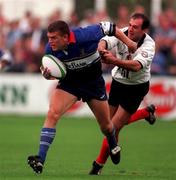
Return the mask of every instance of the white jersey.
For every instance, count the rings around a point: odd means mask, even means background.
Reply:
[[[137,72],[134,72],[126,69],[120,68],[117,66],[115,66],[112,70],[112,75],[113,79],[121,83],[126,84],[140,84],[149,81],[151,76],[150,72],[150,68],[155,52],[155,43],[153,39],[147,34],[146,33],[144,37],[141,41],[141,44],[138,48],[134,53],[129,53],[128,48],[124,43],[115,37],[109,37],[107,36],[103,38],[107,43],[108,46],[107,49],[110,50],[115,48],[116,52],[116,57],[122,60],[128,60],[128,59],[132,60],[136,60],[140,62],[142,66],[142,69]],[[121,30],[124,32],[129,28],[125,28]]]

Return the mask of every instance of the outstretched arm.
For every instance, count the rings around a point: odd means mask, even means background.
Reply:
[[[129,51],[134,52],[136,51],[137,47],[137,43],[128,38],[118,27],[116,27],[115,36],[116,37],[128,46],[129,50]]]
[[[108,22],[101,22],[100,25],[103,31],[104,35],[113,36],[114,36],[120,40],[128,46],[129,50],[129,51],[134,52],[136,51],[137,47],[137,43],[128,38],[114,23]]]

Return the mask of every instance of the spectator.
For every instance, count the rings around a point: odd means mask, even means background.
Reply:
[[[168,19],[165,13],[161,13],[163,14],[160,14],[159,19],[159,26],[158,26],[155,28],[154,37],[156,43],[159,49],[158,51],[159,53],[161,51],[166,57],[170,51],[171,47],[173,43],[174,39],[176,39],[176,30],[174,29],[173,28],[170,21]]]
[[[23,56],[24,55],[23,50],[24,52],[23,43],[22,39],[20,39],[16,41],[14,47],[12,48],[13,62],[12,66],[9,68],[8,72],[14,73],[12,72],[22,73],[26,72],[26,63]]]
[[[128,6],[127,6],[123,4],[121,4],[117,9],[117,16],[116,25],[120,28],[122,28],[128,26],[129,22],[129,11]]]
[[[85,11],[83,20],[80,22],[80,26],[83,27],[85,27],[89,25],[95,24],[96,20],[95,16],[95,12],[93,10],[89,9]]]
[[[137,13],[141,13],[145,14],[145,10],[144,6],[140,5],[141,4],[136,4],[134,8],[134,12]]]
[[[70,15],[69,22],[68,23],[69,27],[74,28],[78,26],[79,26],[79,22],[80,24],[79,19],[77,14],[74,10]]]
[[[6,50],[0,49],[0,69],[1,73],[3,70],[3,72],[8,71],[9,68],[12,63],[12,57],[10,52]]]
[[[170,52],[167,60],[167,67],[168,75],[175,76],[176,76],[176,41],[174,41],[174,42],[171,49],[171,54]]]
[[[106,9],[104,10],[98,11],[95,13],[96,21],[97,23],[103,21],[111,21],[111,19],[108,14]]]
[[[62,11],[59,9],[55,9],[51,15],[49,17],[47,21],[48,21],[47,24],[48,24],[56,20],[62,19]]]
[[[156,53],[153,59],[151,66],[151,74],[154,75],[167,75],[167,71],[166,67],[167,67],[166,57],[162,52],[157,50],[157,47],[156,49]]]
[[[172,7],[170,7],[166,9],[165,12],[166,16],[168,20],[169,22],[170,20],[171,26],[172,28],[176,29],[176,21],[175,16],[176,18],[176,13]]]
[[[41,21],[42,20],[38,17],[33,17],[31,21],[31,47],[30,47],[33,52],[38,53],[40,48],[42,47],[39,47],[43,45],[44,46],[43,44],[46,44],[47,40],[47,33],[45,28],[42,28]],[[43,50],[44,52],[44,49]]]
[[[24,15],[25,16],[21,18],[19,24],[19,28],[22,33],[27,33],[31,32],[31,25],[30,27],[31,20],[33,16],[31,11],[27,10]]]
[[[21,38],[22,34],[22,32],[19,28],[19,22],[18,20],[14,20],[10,22],[9,25],[10,30],[9,31],[7,34],[7,36],[6,45],[8,49],[12,49],[15,44],[16,41]]]

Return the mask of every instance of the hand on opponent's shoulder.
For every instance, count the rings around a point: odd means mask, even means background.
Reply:
[[[100,25],[103,31],[104,35],[110,36],[114,36],[120,40],[128,46],[129,50],[129,51],[134,52],[136,51],[137,47],[137,43],[128,38],[116,25],[115,23],[103,21],[104,22],[100,22]]]
[[[100,25],[103,31],[104,35],[113,36],[114,36],[116,31],[116,27],[115,23],[105,21],[101,21],[103,22],[100,22]]]

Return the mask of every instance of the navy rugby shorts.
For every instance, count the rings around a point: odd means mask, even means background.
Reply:
[[[71,94],[72,94],[78,98],[78,100],[82,100],[83,102],[87,102],[91,100],[91,99],[95,99],[103,101],[107,100],[106,88],[105,87],[105,82],[102,76],[99,77],[89,81],[85,81],[80,82],[76,81],[62,81],[59,85],[58,83],[57,88],[61,89]]]
[[[131,114],[133,114],[137,110],[140,105],[141,102],[146,94],[148,93],[149,89],[149,82],[144,83],[135,85],[129,85],[120,83],[114,80],[112,80],[111,88],[110,90],[108,104],[117,107],[120,105],[128,112]]]

